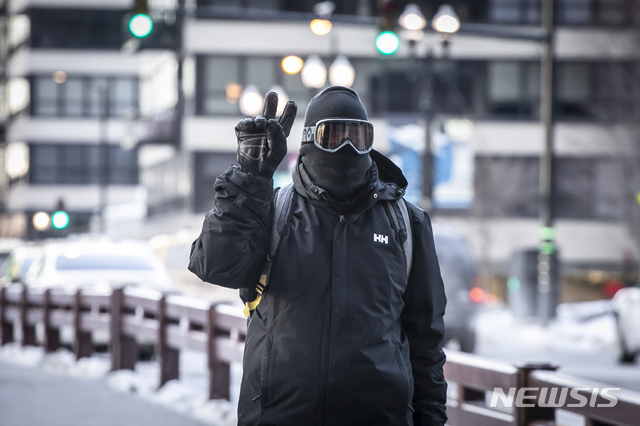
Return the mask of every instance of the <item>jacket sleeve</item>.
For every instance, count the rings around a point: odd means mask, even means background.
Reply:
[[[410,210],[413,238],[413,254],[412,267],[404,299],[405,305],[402,315],[402,327],[409,341],[411,363],[414,381],[414,394],[413,401],[415,426],[443,426],[447,420],[446,409],[446,399],[447,385],[443,373],[443,366],[445,362],[445,355],[442,348],[444,339],[444,324],[443,319],[446,303],[445,291],[436,254],[431,223],[427,213],[407,203]]]
[[[188,269],[206,282],[230,288],[253,288],[257,284],[269,251],[273,188],[272,181],[261,176],[245,173],[233,166],[215,180],[215,189],[214,208],[206,214],[201,234],[192,244]]]

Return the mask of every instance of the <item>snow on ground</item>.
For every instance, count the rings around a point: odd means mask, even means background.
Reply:
[[[546,328],[533,319],[516,318],[509,310],[503,307],[498,307],[482,311],[478,316],[476,326],[478,347],[482,352],[483,348],[497,347],[546,350],[568,352],[596,352],[612,350],[615,346],[617,337],[615,320],[611,308],[610,301],[598,301],[581,303],[563,304],[558,306],[557,316]]]
[[[231,401],[221,400],[208,400],[208,375],[206,369],[206,356],[202,353],[191,351],[180,351],[180,379],[170,381],[158,390],[159,380],[159,367],[157,361],[137,362],[135,371],[125,370],[111,372],[111,364],[108,354],[101,353],[76,361],[72,352],[63,348],[55,352],[46,354],[43,348],[30,346],[24,347],[17,343],[10,343],[0,347],[0,360],[6,362],[24,367],[37,368],[56,374],[62,374],[87,379],[106,379],[108,386],[116,392],[128,393],[193,418],[209,425],[220,426],[231,426],[237,424],[236,414],[240,380],[242,373],[240,365],[232,365],[231,390]]]
[[[164,406],[208,424],[219,426],[231,426],[237,424],[236,414],[240,380],[242,372],[240,365],[232,365],[231,390],[231,401],[221,400],[208,400],[208,377],[206,369],[206,358],[204,353],[186,350],[180,352],[180,379],[168,382],[162,388],[158,389],[159,381],[159,366],[157,362],[137,362],[135,372],[123,370],[109,374],[107,380],[110,387],[119,392],[134,394],[148,401]]]

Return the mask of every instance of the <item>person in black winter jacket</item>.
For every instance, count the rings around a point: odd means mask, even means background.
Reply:
[[[401,202],[407,183],[400,170],[388,159],[372,149],[373,127],[355,90],[333,85],[312,98],[305,115],[303,140],[293,175],[295,194],[290,215],[272,264],[269,283],[249,321],[238,410],[239,425],[444,425],[446,421],[446,383],[443,376],[443,318],[446,300],[433,240],[431,224],[426,212],[407,202],[411,232],[394,226],[389,210]],[[289,101],[280,119],[275,118],[277,94],[266,95],[263,115],[240,121],[236,127],[239,167],[233,166],[215,181],[215,207],[205,217],[202,233],[192,246],[189,268],[204,281],[248,292],[255,290],[269,252],[273,210],[273,174],[286,154],[286,141],[296,114],[295,103]],[[402,244],[409,234],[413,239],[410,274]]]

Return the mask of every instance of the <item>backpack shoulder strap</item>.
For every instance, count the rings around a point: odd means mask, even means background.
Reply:
[[[413,247],[412,230],[409,213],[404,198],[401,198],[387,203],[387,210],[390,216],[397,234],[400,235],[403,230],[401,224],[404,225],[404,229],[406,233],[406,239],[402,242],[402,246],[406,267],[406,276],[408,280],[412,265],[412,255]],[[397,205],[398,209],[394,208],[393,204]],[[398,215],[397,209],[401,213]]]
[[[407,235],[407,237],[403,245],[403,251],[405,255],[406,264],[407,278],[408,279],[412,266],[412,259],[413,243],[412,228],[409,214],[406,202],[403,197],[397,201],[405,227]]]
[[[270,245],[268,261],[270,263],[274,256],[277,250],[283,233],[291,213],[293,196],[295,191],[292,183],[280,189],[275,195],[273,221],[271,233],[271,245]]]
[[[272,261],[278,249],[282,235],[291,215],[295,190],[292,183],[277,191],[274,197],[274,206],[270,246],[266,261],[259,282],[256,286],[257,297],[253,301],[245,303],[244,313],[246,317],[249,317],[251,312],[255,309],[260,302],[262,295],[268,284],[272,265]]]

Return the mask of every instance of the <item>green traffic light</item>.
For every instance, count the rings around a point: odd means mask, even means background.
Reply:
[[[513,276],[508,279],[507,284],[509,291],[510,291],[514,292],[519,290],[520,288],[520,282],[518,278]]]
[[[398,50],[400,42],[398,36],[394,32],[390,31],[383,31],[377,36],[375,44],[379,52],[385,55],[390,55],[394,53]]]
[[[153,28],[153,23],[150,17],[145,14],[141,13],[133,16],[129,22],[129,29],[132,35],[136,37],[141,38],[145,37],[150,34]]]
[[[51,220],[52,226],[56,229],[62,229],[67,227],[69,223],[69,217],[67,213],[63,211],[57,211],[52,215]]]
[[[554,253],[556,248],[555,249],[555,244],[552,242],[547,242],[542,242],[540,248],[540,252],[544,254],[550,255]]]

